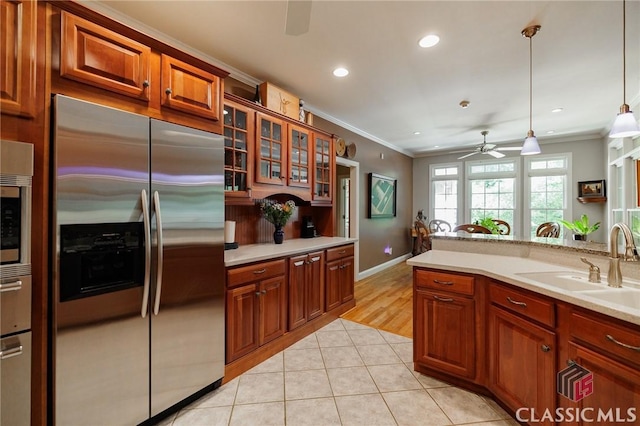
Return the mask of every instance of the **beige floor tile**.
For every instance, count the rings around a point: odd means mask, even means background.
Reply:
[[[286,425],[291,426],[337,426],[341,425],[335,402],[333,398],[321,398],[317,399],[294,400],[285,402],[286,412]]]
[[[318,342],[316,337],[316,333],[314,333],[309,335],[285,349],[285,352],[289,350],[305,349],[314,348],[318,348]]]
[[[422,389],[422,386],[407,367],[401,363],[399,364],[385,365],[367,366],[370,373],[380,392],[385,392]]]
[[[354,346],[353,342],[345,330],[338,330],[334,331],[318,331],[316,334],[318,341],[319,347],[329,347],[350,346]]]
[[[344,325],[344,321],[340,319],[337,319],[326,325],[319,330],[317,331],[344,331],[345,329]]]
[[[413,342],[407,343],[390,343],[390,345],[403,362],[408,363],[413,363]]]
[[[375,329],[370,328],[368,329],[352,329],[348,330],[349,335],[356,346],[362,345],[381,344],[385,344],[386,342],[380,333]]]
[[[321,370],[293,371],[285,373],[285,396],[287,401],[297,399],[319,398],[332,396],[331,388],[326,370]]]
[[[487,404],[481,396],[455,387],[426,389],[436,402],[449,418],[456,424],[485,422],[489,421],[500,420],[500,417],[496,411]]]
[[[358,366],[363,366],[364,364],[358,352],[355,347],[337,347],[321,348],[322,355],[325,363],[326,368],[334,368]]]
[[[233,410],[229,424],[229,426],[285,426],[285,416],[284,401],[280,402],[276,402],[244,405],[236,405]],[[209,426],[205,423],[201,423],[197,426]]]
[[[395,352],[389,344],[380,344],[376,345],[370,345],[356,346],[357,349],[366,366],[372,365],[393,364],[397,364],[402,362]]]
[[[236,378],[195,401],[184,409],[206,408],[213,407],[230,406],[234,404],[238,386],[239,378]]]
[[[413,369],[413,363],[406,363],[407,368],[408,368],[425,389],[435,388],[450,387],[451,385],[447,383],[426,375],[420,373],[414,370]]]
[[[500,420],[487,422],[475,423],[470,423],[463,425],[466,426],[520,426],[520,424],[516,421],[512,419],[508,419],[510,420]]]
[[[350,330],[359,329],[370,330],[374,328],[364,325],[360,324],[356,322],[343,319],[340,320],[344,328],[345,329]]]
[[[176,417],[177,417],[178,413],[173,413],[155,425],[156,426],[171,426]]]
[[[282,372],[284,368],[283,363],[283,353],[281,352],[277,354],[259,364],[248,371],[244,374],[256,374],[272,372]]]
[[[189,410],[181,410],[172,425],[175,426],[199,426],[203,425],[212,426],[225,426],[229,423],[230,415],[231,417],[232,406],[228,406],[224,407],[219,407],[201,408]]]
[[[248,404],[280,401],[284,401],[284,373],[272,373],[250,374],[240,376],[236,398],[236,404]]]
[[[431,426],[448,425],[452,424],[449,419],[425,390],[413,390],[409,391],[391,392],[382,394],[386,402],[398,425],[409,425]]]
[[[507,419],[511,420],[512,419],[511,415],[504,410],[501,406],[490,397],[486,396],[481,396],[481,397],[489,406],[493,408],[501,419]]]
[[[378,389],[370,375],[366,367],[345,367],[347,368],[326,369],[334,396],[354,395],[358,394],[377,393]]]
[[[407,337],[392,333],[382,330],[378,330],[379,332],[383,337],[387,343],[412,343],[412,339]]]
[[[343,426],[376,426],[397,425],[392,415],[380,394],[370,394],[368,395],[359,395],[334,397]]]
[[[315,348],[311,349],[304,349],[288,351],[284,352],[284,361],[285,371],[309,370],[316,369],[324,369],[325,367],[323,359],[319,348]]]

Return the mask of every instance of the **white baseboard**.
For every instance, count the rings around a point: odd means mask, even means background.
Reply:
[[[411,252],[404,255],[399,257],[398,257],[386,262],[366,270],[358,273],[357,278],[358,281],[362,279],[366,278],[378,272],[380,272],[390,267],[403,262],[412,257]]]

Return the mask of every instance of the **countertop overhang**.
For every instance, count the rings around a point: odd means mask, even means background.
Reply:
[[[339,246],[356,242],[357,238],[333,237],[316,237],[305,239],[301,238],[286,240],[281,244],[276,244],[270,243],[243,245],[236,249],[226,250],[224,254],[225,267],[237,266],[254,262],[272,259],[318,250]]]
[[[407,264],[416,267],[430,268],[462,273],[468,273],[486,276],[503,282],[597,312],[635,324],[640,326],[640,306],[634,309],[625,306],[583,295],[577,292],[566,290],[529,279],[519,274],[537,272],[567,272],[582,273],[583,271],[527,258],[498,255],[439,250],[431,250],[407,260]],[[602,284],[602,289],[618,290]]]

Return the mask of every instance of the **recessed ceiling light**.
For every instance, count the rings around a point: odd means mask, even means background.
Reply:
[[[348,75],[349,73],[349,72],[346,68],[340,67],[333,70],[333,75],[337,77],[344,77]]]
[[[556,108],[551,111],[554,113],[562,112],[563,110],[563,108]]]
[[[424,37],[420,39],[418,43],[420,47],[425,48],[429,48],[434,46],[438,44],[440,40],[439,36],[431,34]]]
[[[435,145],[434,148],[439,148],[439,146],[437,145]]]
[[[412,134],[416,135],[420,135],[422,133],[420,131],[416,131]]]
[[[546,132],[548,133],[546,134],[552,134],[556,132],[554,130],[550,130]]]

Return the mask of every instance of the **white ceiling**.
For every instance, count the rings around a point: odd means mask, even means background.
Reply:
[[[193,49],[195,55],[212,61],[231,72],[231,76],[247,83],[268,81],[304,99],[309,110],[357,132],[413,156],[478,145],[482,140],[481,131],[488,130],[487,143],[521,143],[529,128],[529,40],[521,36],[521,30],[532,23],[543,27],[533,39],[533,129],[542,145],[564,136],[585,133],[606,133],[622,103],[622,1],[339,1],[313,0],[309,32],[298,36],[285,35],[286,1],[147,1],[85,1],[87,6],[151,33],[172,45],[178,42]],[[640,0],[626,1],[626,102],[639,110],[640,96]],[[416,41],[428,33],[437,33],[442,41],[432,49],[420,49]],[[330,73],[337,65],[349,68],[349,76],[339,80]],[[463,99],[471,103],[466,110],[458,105]],[[555,107],[565,108],[561,113],[550,112]]]

